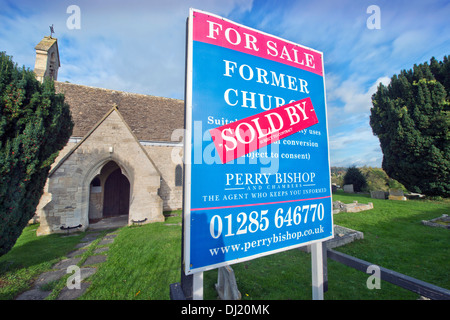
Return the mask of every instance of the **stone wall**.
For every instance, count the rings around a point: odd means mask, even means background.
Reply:
[[[68,227],[82,224],[81,230],[87,229],[88,223],[90,184],[92,180],[101,170],[106,163],[113,161],[120,167],[122,172],[129,180],[131,189],[129,223],[133,220],[142,220],[147,218],[147,222],[163,221],[163,202],[158,193],[161,183],[161,174],[129,129],[116,109],[113,109],[78,145],[69,152],[63,151],[60,156],[61,160],[52,170],[46,186],[46,192],[39,207],[40,211],[40,226],[37,234],[46,234],[56,232],[61,232],[60,226]]]
[[[175,180],[176,180],[175,174],[176,166],[179,165],[183,168],[183,165],[180,160],[183,147],[147,145],[144,148],[158,169],[161,174],[161,185],[159,193],[163,202],[163,207],[165,211],[176,210],[182,208],[182,202],[183,186],[176,186]],[[172,157],[173,152],[180,156]]]

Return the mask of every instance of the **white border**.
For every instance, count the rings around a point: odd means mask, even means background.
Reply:
[[[194,269],[190,269],[190,227],[191,205],[191,171],[192,129],[192,98],[193,66],[193,15],[194,11],[221,19],[230,23],[256,32],[312,51],[320,54],[322,65],[322,74],[324,89],[324,99],[327,139],[328,165],[328,173],[330,176],[330,185],[329,189],[331,194],[331,178],[328,125],[326,95],[324,61],[322,52],[293,42],[243,25],[211,13],[206,12],[192,8],[189,11],[188,26],[186,80],[186,90],[185,97],[186,113],[185,117],[186,125],[186,133],[184,142],[184,161],[185,165],[183,214],[184,216],[184,249],[184,258],[185,274],[187,275],[214,269],[224,266],[242,262],[269,255],[325,241],[334,237],[334,227],[332,209],[331,205],[331,236],[317,240],[307,242],[260,253],[242,258],[223,262]]]
[[[186,275],[190,274],[190,247],[190,234],[191,190],[191,161],[192,139],[192,90],[193,68],[193,15],[194,9],[190,7],[188,22],[188,34],[186,71],[185,108],[185,126],[184,153],[184,162],[185,166],[184,175],[184,190],[183,213],[184,243],[182,244],[184,247],[184,257],[182,257],[184,263],[185,269],[184,271]]]

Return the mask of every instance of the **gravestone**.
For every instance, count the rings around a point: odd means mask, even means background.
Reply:
[[[344,185],[343,190],[344,188],[344,192],[349,193],[354,193],[353,184],[347,184],[349,185]]]
[[[346,204],[345,207],[344,212],[358,212],[373,209],[373,204],[374,203],[370,202],[367,204],[361,204],[357,202],[359,201],[354,201],[354,202],[350,204]]]
[[[334,201],[333,204],[333,214],[335,214],[341,212],[358,212],[373,209],[373,204],[374,203],[370,202],[367,204],[361,204],[357,202],[359,201],[353,201],[355,202],[349,204],[345,204],[340,201]]]
[[[440,217],[429,220],[422,220],[422,224],[429,226],[435,227],[439,227],[443,228],[450,229],[450,217],[446,214],[444,214]]]
[[[241,300],[241,294],[238,289],[233,269],[229,266],[226,266],[218,268],[218,282],[215,286],[221,300]]]
[[[404,195],[409,199],[420,199],[425,198],[425,195],[417,193],[411,193]]]
[[[360,231],[355,230],[340,226],[335,224],[334,227],[334,237],[324,242],[327,249],[332,249],[338,247],[343,246],[356,240],[364,239],[364,233]],[[298,249],[305,252],[310,253],[311,251],[310,245],[299,247]]]
[[[371,191],[370,190],[371,198],[378,199],[383,199],[383,200],[387,198],[387,192],[381,190],[379,191]]]
[[[333,201],[333,214],[340,213],[338,212],[344,211],[345,207],[345,204],[343,202],[339,201]]]
[[[406,201],[407,199],[404,195],[403,190],[401,189],[390,189],[389,192],[389,200],[399,200]]]

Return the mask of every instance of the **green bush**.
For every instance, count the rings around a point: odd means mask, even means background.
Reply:
[[[438,61],[434,58],[430,59],[430,64],[426,63],[415,65],[411,70],[404,70],[392,77],[389,86],[380,84],[376,92],[372,97],[373,108],[371,110],[370,123],[373,132],[379,139],[383,155],[382,167],[390,177],[402,183],[408,190],[432,196],[450,197],[450,58],[446,55],[442,61]]]
[[[365,176],[367,183],[367,191],[378,191],[376,190],[388,191],[389,187],[388,182],[389,182],[389,178],[385,172],[382,169],[378,168],[365,167],[360,169],[362,174]]]
[[[365,177],[358,168],[354,167],[349,167],[351,168],[348,168],[347,172],[344,177],[344,184],[353,184],[353,188],[355,192],[367,191],[366,190],[367,186],[367,182]]]
[[[37,81],[33,72],[24,68],[19,68],[5,52],[0,52],[0,256],[9,251],[33,215],[40,200],[50,167],[61,149],[65,146],[72,132],[73,124],[71,119],[69,106],[64,102],[64,96],[60,94],[56,95],[53,80],[46,79],[43,84]]]

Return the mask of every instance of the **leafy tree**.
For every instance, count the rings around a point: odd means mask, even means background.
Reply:
[[[354,167],[349,167],[351,168],[348,168],[347,172],[344,177],[344,184],[353,184],[353,190],[356,192],[360,192],[364,190],[367,186],[367,182],[365,177],[358,168]]]
[[[54,82],[47,78],[43,84],[37,81],[33,72],[24,68],[19,68],[5,52],[0,52],[0,256],[4,254],[10,250],[33,215],[40,200],[50,167],[61,149],[65,146],[72,132],[73,124],[71,119],[69,107],[64,101],[64,96],[60,94],[55,94]]]
[[[363,166],[365,167],[360,168],[361,173],[363,174],[366,179],[367,183],[367,191],[379,191],[377,190],[387,191],[390,189],[403,189],[404,191],[408,191],[404,186],[397,181],[389,177],[384,170],[380,168],[375,168],[369,167]]]
[[[381,169],[379,168],[365,167],[359,169],[366,179],[368,192],[369,191],[379,191],[377,190],[388,191],[389,189],[388,182],[389,178],[385,172]]]
[[[432,196],[450,196],[450,65],[450,60],[447,56],[441,61],[437,61],[434,57],[427,63],[416,65],[410,70],[402,70],[399,75],[394,75],[387,87],[380,83],[376,93],[372,97],[372,104],[370,122],[374,135],[378,136],[383,154],[382,167],[390,177],[404,185],[408,190]]]

